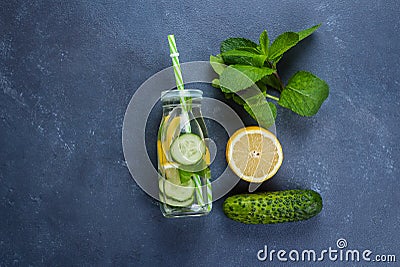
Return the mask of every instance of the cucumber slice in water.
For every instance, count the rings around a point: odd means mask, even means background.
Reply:
[[[178,163],[184,165],[192,165],[198,162],[202,159],[206,149],[205,144],[201,138],[197,135],[191,133],[187,133],[181,135],[174,140],[170,148],[170,152],[173,159]]]
[[[174,199],[170,198],[166,196],[164,197],[161,193],[160,195],[160,199],[164,200],[165,203],[171,206],[180,207],[187,207],[193,204],[194,200],[194,195],[190,198],[184,201],[178,201]]]
[[[159,182],[159,188],[160,192],[165,194],[168,198],[181,202],[185,202],[193,198],[195,187],[194,181],[190,179],[187,183],[179,185],[169,182],[168,180],[160,179]]]

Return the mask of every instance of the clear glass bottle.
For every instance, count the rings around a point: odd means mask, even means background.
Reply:
[[[210,155],[207,143],[208,136],[206,127],[201,112],[202,90],[186,89],[184,90],[171,90],[162,92],[161,97],[163,108],[163,114],[158,134],[157,147],[158,157],[159,187],[160,205],[163,216],[168,217],[199,216],[208,214],[212,207],[210,163]]]

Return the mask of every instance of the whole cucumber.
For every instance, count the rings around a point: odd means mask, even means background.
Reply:
[[[241,194],[228,197],[224,202],[223,209],[226,216],[233,220],[247,224],[267,224],[305,220],[317,215],[322,210],[322,199],[319,193],[312,190],[284,190],[286,191],[267,192],[248,194]]]

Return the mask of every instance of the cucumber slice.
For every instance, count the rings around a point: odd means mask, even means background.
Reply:
[[[202,159],[206,149],[205,144],[201,138],[197,135],[191,133],[187,133],[181,135],[175,139],[170,148],[170,152],[173,159],[178,163],[184,165],[192,165],[198,162]]]
[[[159,189],[161,193],[165,193],[166,197],[167,197],[174,200],[182,202],[185,202],[193,197],[195,188],[195,184],[194,184],[193,180],[190,179],[187,183],[179,185],[177,185],[168,181],[169,180],[160,179],[159,182]]]
[[[174,199],[170,198],[166,196],[165,197],[161,194],[160,193],[160,198],[162,201],[163,199],[165,203],[171,206],[180,207],[187,207],[193,204],[194,200],[194,196],[184,201],[178,201]]]

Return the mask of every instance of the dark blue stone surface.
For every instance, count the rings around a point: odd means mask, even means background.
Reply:
[[[122,266],[251,266],[272,264],[257,261],[256,253],[266,245],[271,249],[313,249],[317,251],[336,247],[336,239],[346,238],[349,249],[370,249],[374,254],[397,254],[397,265],[400,260],[399,164],[400,150],[400,72],[399,1],[331,1],[313,0],[285,1],[114,1],[74,1],[1,1],[0,10],[0,266],[41,266],[109,265]],[[222,212],[222,199],[216,202],[210,215],[202,218],[164,219],[155,201],[142,192],[131,177],[125,164],[121,142],[122,124],[125,110],[135,90],[151,75],[171,65],[166,36],[173,32],[176,36],[182,62],[208,59],[209,55],[218,53],[219,43],[227,37],[240,36],[256,40],[262,30],[267,29],[273,39],[283,31],[297,31],[321,22],[322,26],[315,34],[287,53],[279,67],[285,81],[296,71],[302,69],[315,73],[330,85],[331,94],[317,115],[311,118],[303,118],[278,107],[277,132],[285,153],[285,160],[278,174],[262,186],[263,190],[310,188],[320,192],[324,200],[324,208],[320,215],[307,221],[275,225],[243,225],[227,219]],[[149,153],[155,161],[154,130],[158,125],[158,118],[148,123]],[[208,85],[202,87],[209,94],[223,101],[222,94]],[[226,135],[211,128],[210,136],[226,140]],[[244,192],[248,184],[241,182],[232,192]],[[223,168],[224,160],[219,160],[214,168]],[[334,264],[326,258],[320,266]]]

